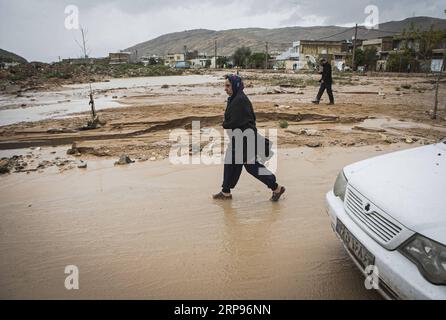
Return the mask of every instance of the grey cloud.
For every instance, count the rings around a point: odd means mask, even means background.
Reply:
[[[15,52],[30,60],[39,60],[48,61],[57,60],[58,56],[66,57],[79,55],[79,49],[74,39],[79,39],[79,33],[67,31],[63,25],[65,17],[64,10],[67,5],[72,4],[79,6],[81,16],[79,21],[89,29],[89,39],[93,55],[98,56],[142,42],[166,33],[201,28],[218,30],[245,27],[274,27],[317,24],[330,25],[341,25],[353,23],[363,23],[366,16],[363,9],[370,4],[377,5],[380,10],[380,22],[405,19],[413,14],[445,18],[446,0],[326,0],[321,1],[309,0],[228,0],[224,1],[198,0],[63,0],[0,0],[0,48]]]

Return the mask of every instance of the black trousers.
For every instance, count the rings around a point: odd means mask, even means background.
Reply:
[[[277,189],[278,185],[276,181],[276,177],[270,172],[266,168],[265,166],[257,162],[253,164],[224,164],[224,179],[222,187],[222,191],[225,193],[230,193],[236,186],[242,173],[243,167],[254,177],[260,181],[273,191]],[[264,173],[268,172],[268,175],[260,175],[258,170],[262,168],[265,172]]]
[[[321,100],[323,93],[324,95],[324,93],[326,89],[330,100],[330,103],[334,103],[334,98],[332,88],[332,83],[330,82],[324,83],[326,82],[322,83],[321,83],[319,92],[318,93],[316,100],[319,101]]]

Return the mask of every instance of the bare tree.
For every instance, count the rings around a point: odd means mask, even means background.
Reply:
[[[81,41],[75,40],[81,50],[81,56],[83,59],[87,59],[88,58],[91,51],[87,46],[88,42],[87,38],[88,32],[89,31],[81,26],[80,28],[82,39],[81,37]]]
[[[89,87],[90,91],[89,96],[90,99],[89,104],[91,108],[91,112],[92,120],[88,122],[87,128],[93,129],[96,128],[99,123],[99,119],[96,113],[95,107],[95,103],[93,93],[91,82],[91,79],[89,82]],[[81,44],[80,42],[76,40],[76,42],[79,46],[81,48],[82,54],[82,58],[84,59],[88,59],[90,53],[90,49],[87,48],[88,41],[87,39],[88,31],[82,27],[80,29],[82,37]]]

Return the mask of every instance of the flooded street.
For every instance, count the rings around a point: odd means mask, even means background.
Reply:
[[[359,160],[406,147],[401,145],[390,145],[378,151],[374,147],[309,149],[305,148],[284,149],[280,150],[278,180],[287,187],[287,194],[280,203],[270,203],[270,192],[245,172],[231,202],[220,203],[211,200],[211,193],[219,191],[223,169],[219,166],[173,166],[168,161],[137,163],[128,167],[116,168],[110,160],[91,161],[87,171],[75,170],[59,174],[55,172],[10,175],[2,178],[0,189],[0,298],[5,299],[210,299],[379,299],[378,293],[365,290],[363,277],[350,260],[331,228],[325,209],[325,193],[332,188],[336,175],[343,166]],[[64,286],[65,277],[64,270],[67,265],[76,265],[80,272],[80,291],[67,291]]]
[[[90,89],[89,84],[77,84],[75,85],[66,85],[56,90],[43,92],[25,92],[19,96],[7,94],[0,95],[0,126],[10,125],[26,121],[26,122],[37,121],[48,119],[60,119],[76,113],[89,112],[90,108],[88,104]],[[147,77],[135,78],[113,79],[108,82],[100,82],[92,84],[92,89],[95,93],[95,106],[97,111],[125,106],[127,104],[118,102],[117,99],[125,97],[130,94],[134,96],[138,96],[146,94],[156,94],[156,92],[165,91],[160,89],[161,86],[178,86],[197,85],[207,83],[214,83],[221,81],[217,77],[211,76],[190,75],[186,76]]]

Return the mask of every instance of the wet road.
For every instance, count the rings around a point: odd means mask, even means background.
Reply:
[[[344,165],[399,148],[395,144],[377,153],[374,147],[307,149],[285,149],[280,152],[278,177],[280,183],[286,185],[288,191],[283,201],[276,204],[269,202],[270,192],[244,171],[232,202],[218,203],[210,199],[211,193],[219,191],[223,169],[219,166],[173,166],[168,161],[139,163],[126,167],[113,167],[113,161],[90,161],[87,171],[74,170],[61,174],[53,172],[0,176],[0,298],[51,299],[342,299],[380,299],[378,293],[365,290],[363,277],[350,260],[331,229],[324,202],[325,193],[331,188],[338,172]],[[64,270],[67,265],[76,265],[80,272],[80,291],[67,291],[64,286],[65,277]]]

